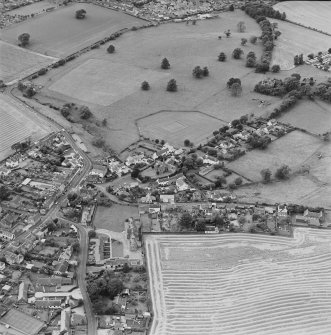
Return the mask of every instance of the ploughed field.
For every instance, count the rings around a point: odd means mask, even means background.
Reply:
[[[12,153],[11,146],[15,143],[26,140],[30,135],[33,142],[45,136],[52,131],[47,122],[43,120],[38,116],[30,112],[26,115],[27,111],[21,104],[2,94],[0,101],[0,161],[9,155],[8,154]]]
[[[331,33],[331,26],[330,22],[331,12],[331,1],[283,1],[285,2],[280,2],[275,5],[274,9],[284,13],[285,10],[288,19],[294,22],[300,23],[306,26],[314,28],[321,30],[325,32]]]
[[[17,44],[17,37],[24,32],[30,33],[30,44],[28,48],[32,50],[40,53],[57,57],[63,57],[90,45],[111,34],[122,29],[141,25],[144,21],[126,14],[90,4],[82,4],[79,3],[60,8],[48,14],[39,16],[4,29],[0,33],[0,38],[13,44]],[[75,19],[75,12],[80,9],[85,9],[87,13],[85,19]]]
[[[154,315],[150,335],[215,335],[258,334],[269,335],[328,334],[331,327],[331,232],[298,228],[294,231],[294,238],[243,234],[205,235],[145,235],[146,253]]]

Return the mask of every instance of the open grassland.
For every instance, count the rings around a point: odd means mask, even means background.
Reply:
[[[122,64],[111,63],[105,60],[91,59],[85,62],[63,77],[51,86],[50,89],[59,93],[64,94],[84,102],[101,105],[102,106],[108,106],[123,98],[135,92],[142,82],[146,80],[152,85],[157,81],[168,76],[168,74],[157,71],[150,70],[129,65],[123,68]]]
[[[221,335],[258,334],[269,335],[328,334],[331,326],[331,273],[328,268],[331,261],[331,232],[314,230],[295,229],[294,238],[241,234],[211,235],[171,235],[145,236],[146,253],[154,315],[150,335]]]
[[[331,26],[330,22],[331,14],[331,1],[285,1],[278,3],[274,6],[275,10],[279,10],[281,12],[285,12],[288,19],[294,22],[300,23],[306,26],[314,28],[321,30],[325,32],[331,33]]]
[[[6,84],[29,75],[37,71],[41,68],[55,62],[58,58],[49,57],[35,53],[20,47],[11,45],[11,44],[0,41],[0,80],[3,80]]]
[[[245,67],[245,56],[250,51],[254,51],[258,59],[263,51],[259,41],[256,45],[249,44],[241,49],[246,53],[241,60],[234,60],[231,56],[233,50],[240,45],[241,37],[260,36],[260,28],[253,20],[240,11],[233,13],[224,13],[217,19],[198,22],[196,26],[179,23],[166,24],[153,28],[129,32],[112,42],[116,49],[115,53],[110,55],[106,51],[108,44],[90,52],[36,81],[45,87],[41,94],[77,103],[89,101],[89,106],[99,119],[107,118],[110,131],[103,135],[116,151],[121,149],[138,139],[138,133],[134,124],[135,120],[161,110],[200,110],[227,122],[246,113],[262,114],[265,110],[258,107],[258,103],[251,99],[261,96],[253,92],[254,85],[265,75],[255,74],[253,70]],[[226,86],[227,79],[234,76],[242,78],[243,93],[241,98],[232,97]],[[202,79],[193,79],[192,70],[197,65],[209,67],[210,76]],[[166,92],[167,81],[172,78],[177,80],[178,92],[174,93]],[[168,71],[160,69],[161,59],[168,57],[171,67]],[[246,21],[247,33],[238,33],[236,25],[240,21]],[[140,84],[143,80],[150,81],[151,91],[141,91]],[[66,93],[66,89],[61,88],[62,84],[71,93],[76,89],[89,94],[77,94],[73,97]],[[229,59],[223,63],[216,59],[223,50]],[[231,38],[225,38],[223,33],[226,28],[233,31]],[[100,83],[95,84],[95,73],[102,73]],[[276,103],[277,98],[272,97],[267,99]],[[84,74],[93,79],[85,81]],[[133,73],[129,79],[127,68]],[[222,40],[217,39],[219,35],[223,35]],[[124,92],[123,87],[129,87]],[[47,81],[51,76],[52,82]]]
[[[227,167],[244,176],[254,181],[258,181],[261,180],[260,171],[265,168],[269,168],[273,174],[280,166],[286,164],[293,170],[299,169],[303,165],[305,165],[307,160],[314,154],[324,145],[321,140],[305,133],[298,131],[293,131],[270,144],[266,150],[254,150],[250,151],[245,155],[234,161],[227,164]]]
[[[331,130],[331,109],[330,104],[322,101],[318,99],[314,101],[307,100],[301,101],[292,109],[288,112],[283,114],[279,119],[282,122],[289,123],[300,128],[305,129],[313,133],[317,134],[321,134]]]
[[[130,217],[137,218],[138,216],[138,208],[133,206],[128,206],[113,204],[111,208],[98,206],[93,223],[97,229],[101,229],[99,228],[105,229],[116,232],[123,232],[125,229],[124,221]]]
[[[0,160],[4,159],[9,154],[12,152],[11,147],[13,144],[24,140],[31,136],[32,141],[35,141],[47,135],[52,130],[44,120],[28,111],[17,102],[4,95],[0,95],[0,100]]]
[[[331,42],[331,37],[285,21],[270,19],[271,22],[278,22],[278,30],[282,32],[276,43],[275,49],[274,47],[272,64],[279,64],[282,70],[288,70],[294,68],[294,56],[301,53],[305,56],[311,53],[317,54],[320,51],[325,52],[330,48]]]
[[[51,55],[57,57],[63,57],[81,49],[119,30],[141,25],[144,21],[120,12],[114,11],[90,4],[76,4],[60,8],[46,15],[39,16],[2,30],[0,33],[0,38],[13,44],[17,44],[17,37],[24,32],[30,33],[30,42],[29,49],[44,54]],[[87,14],[85,19],[79,20],[75,18],[75,12],[79,9],[85,9]]]
[[[8,14],[13,15],[30,15],[36,13],[40,13],[49,8],[55,7],[56,5],[56,1],[48,0],[43,0],[45,1],[41,1],[30,4],[29,5],[20,7],[16,9],[14,9],[8,12]]]
[[[224,126],[225,123],[219,120],[199,112],[188,112],[181,111],[177,112],[173,111],[163,111],[150,116],[149,116],[138,121],[138,126],[144,136],[156,139],[165,140],[173,145],[180,146],[184,146],[184,140],[188,139],[195,144],[205,141],[207,136],[209,136],[214,130]]]

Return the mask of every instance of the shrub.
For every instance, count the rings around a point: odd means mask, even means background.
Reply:
[[[141,87],[141,89],[146,91],[150,89],[150,86],[148,82],[147,81],[143,81],[145,82],[142,82]]]
[[[246,45],[248,40],[246,38],[242,38],[241,40],[241,44],[242,46]]]
[[[133,31],[137,31],[139,29],[135,26],[134,26],[130,29]]]
[[[170,68],[170,64],[167,58],[164,58],[161,63],[161,68],[164,69],[168,69]]]
[[[109,45],[108,49],[107,47],[107,52],[111,54],[115,52],[115,48],[114,45]]]
[[[177,90],[177,84],[175,79],[172,79],[168,82],[166,90],[169,92],[176,92]]]
[[[218,57],[218,61],[224,62],[225,60],[226,62],[226,54],[225,56],[224,52],[221,52]]]
[[[276,64],[272,66],[271,71],[274,73],[278,73],[280,70],[280,66]]]

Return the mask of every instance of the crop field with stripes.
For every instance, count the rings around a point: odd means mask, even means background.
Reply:
[[[243,234],[203,235],[145,235],[145,244],[154,316],[150,335],[220,335],[259,334],[267,335],[330,334],[331,325],[331,231],[296,228],[294,234],[294,238]]]

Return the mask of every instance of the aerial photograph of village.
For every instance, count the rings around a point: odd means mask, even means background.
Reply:
[[[331,1],[223,0],[0,0],[0,335],[331,335]]]

